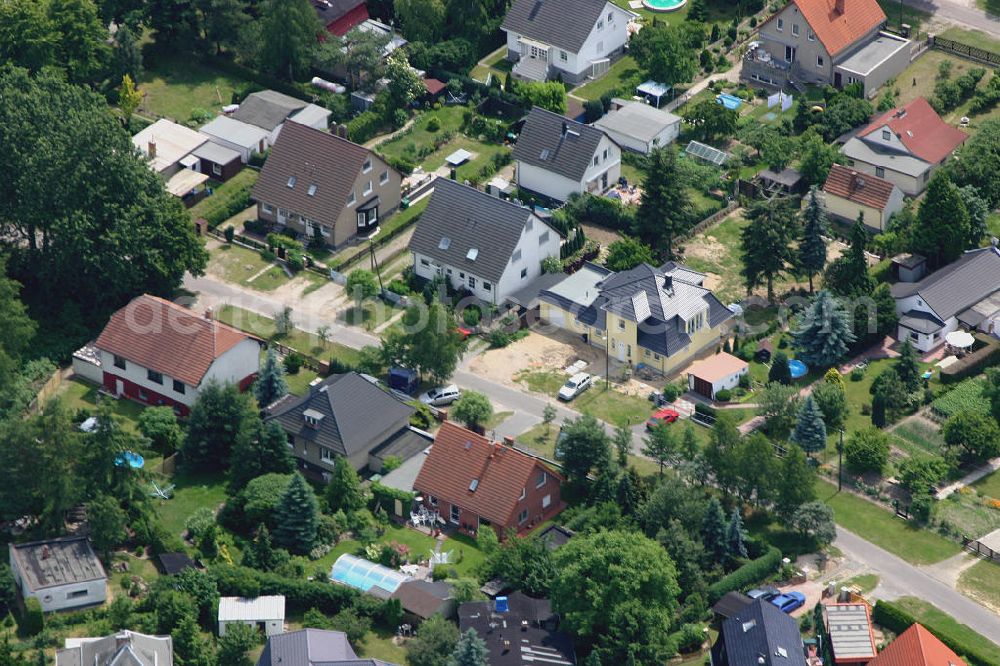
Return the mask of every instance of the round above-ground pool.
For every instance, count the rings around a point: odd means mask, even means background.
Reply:
[[[678,10],[686,4],[687,0],[642,0],[643,6],[647,9],[654,12],[670,12]]]
[[[115,463],[119,467],[127,465],[134,469],[141,469],[144,465],[144,460],[143,456],[135,452],[130,451],[126,451],[116,456]]]
[[[804,376],[808,373],[808,366],[800,360],[793,359],[788,361],[788,365],[791,377],[795,380]]]

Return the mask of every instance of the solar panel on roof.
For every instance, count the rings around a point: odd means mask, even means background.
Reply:
[[[721,165],[728,159],[729,155],[725,152],[696,141],[691,141],[685,149],[686,153],[710,163],[717,165]]]

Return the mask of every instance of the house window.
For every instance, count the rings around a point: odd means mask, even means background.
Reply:
[[[212,163],[212,171],[213,175],[218,176],[222,176],[223,171],[222,167],[218,164],[214,163]]]
[[[529,513],[526,508],[519,513],[518,518],[518,523],[523,524],[528,518]]]
[[[777,21],[777,31],[782,32],[784,28],[784,22],[782,18],[778,18]]]
[[[267,214],[272,214],[274,213],[274,209],[272,205],[267,204],[263,204],[262,207],[263,212]]]
[[[365,189],[363,192],[363,196],[367,196],[369,194],[373,191],[373,181],[369,180]]]
[[[520,493],[519,500],[524,500],[526,497],[526,488],[522,488],[521,495]]]
[[[619,319],[618,322],[618,327],[620,331],[624,331],[626,327],[625,324],[625,320],[623,319]]]
[[[468,285],[470,289],[475,289],[476,287],[476,279],[474,276],[470,275],[468,278]]]
[[[539,245],[542,245],[548,242],[550,237],[548,231],[545,231],[544,233],[540,235],[539,240]]]
[[[148,380],[158,384],[163,384],[163,377],[161,373],[151,370],[147,370],[147,378]]]
[[[80,590],[75,590],[67,593],[67,599],[76,599],[88,596],[88,589],[82,589]]]
[[[492,286],[490,282],[483,281],[483,287],[485,291],[491,291]]]
[[[566,51],[560,51],[560,59],[563,63],[564,62],[568,61],[568,55]]]
[[[422,258],[420,261],[421,265],[425,266],[429,266],[430,265],[428,260],[426,258]]]
[[[884,167],[876,167],[875,171],[875,175],[880,178],[884,178],[885,174],[885,170]]]
[[[547,472],[541,471],[538,476],[536,482],[536,488],[542,487],[547,481]]]
[[[114,367],[125,370],[127,366],[126,359],[118,355],[114,355],[113,359]]]
[[[643,351],[643,355],[648,358],[650,355],[650,353],[648,349],[644,349]]]
[[[915,342],[919,341],[919,335],[915,332],[911,331],[909,334],[910,339]]]
[[[599,164],[599,158],[596,154],[593,159],[593,162],[594,166],[598,166]]]
[[[891,131],[888,129],[883,129],[882,132],[882,139],[886,141],[890,141],[891,139]]]
[[[186,390],[185,384],[181,380],[174,379],[172,383],[173,385],[173,391],[179,394],[185,394]]]
[[[380,185],[385,185],[389,180],[389,172],[387,168],[385,171],[383,171],[379,178]]]
[[[526,278],[528,273],[528,272],[527,268],[523,268],[520,275],[522,279]]]
[[[793,22],[792,31],[793,36],[798,37],[799,35],[799,24]]]
[[[609,12],[607,20],[609,24],[613,22],[613,12]]]
[[[370,157],[366,159],[363,165],[363,173],[369,173],[372,169],[372,161]]]
[[[144,389],[140,388],[138,392],[139,398],[139,399],[143,401],[147,401],[148,399],[148,395]]]
[[[542,500],[542,508],[548,508],[551,504],[551,495],[545,495]]]
[[[461,512],[460,508],[454,505],[451,505],[450,510],[450,521],[455,524],[459,524],[460,520]]]
[[[324,447],[320,447],[320,455],[321,461],[328,463],[332,463],[334,460],[334,455],[332,451]]]
[[[349,196],[346,204],[348,207],[353,206],[356,202],[356,196],[354,192],[352,191]]]
[[[522,257],[522,251],[519,249],[512,254],[512,263],[515,263],[520,261]]]
[[[790,46],[785,46],[785,62],[793,62],[794,49]]]
[[[654,360],[659,361],[661,357],[660,356],[659,354],[654,353]]]
[[[810,41],[815,41],[815,35],[810,29],[807,34],[807,39]]]
[[[816,63],[817,67],[823,67],[825,63],[824,59],[823,57],[818,55]]]
[[[429,495],[428,500],[430,505],[434,507],[438,506],[438,500],[435,496],[431,495]]]
[[[603,158],[602,158],[605,162],[608,158],[608,150],[606,149],[604,149],[603,154]]]
[[[597,24],[597,29],[599,30],[603,29],[604,25],[604,21],[603,20],[599,20]]]

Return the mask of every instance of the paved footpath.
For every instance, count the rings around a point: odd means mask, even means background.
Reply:
[[[835,546],[851,559],[865,564],[880,575],[879,596],[892,599],[904,596],[918,597],[927,601],[959,622],[967,625],[979,633],[995,642],[1000,641],[1000,617],[929,574],[921,568],[913,565],[843,528],[838,526]]]

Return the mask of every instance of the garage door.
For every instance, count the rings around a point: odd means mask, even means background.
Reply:
[[[694,376],[694,389],[697,393],[701,394],[710,399],[713,399],[712,388],[712,384],[705,380]]]

